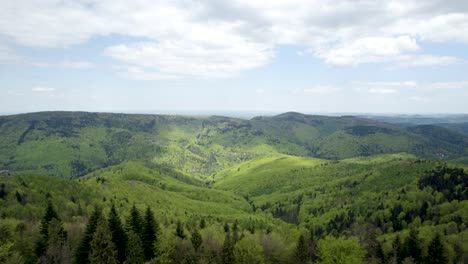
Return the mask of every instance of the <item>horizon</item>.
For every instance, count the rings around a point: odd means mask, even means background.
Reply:
[[[135,5],[132,1],[77,1],[34,0],[23,2],[0,2],[0,111],[17,113],[45,111],[136,112],[144,111],[185,112],[255,112],[348,113],[451,114],[468,113],[468,78],[466,74],[468,62],[468,4],[458,1],[394,1],[384,4],[373,1],[350,2],[346,0],[335,1],[321,0],[312,2],[301,0],[272,2],[235,0],[221,3],[210,1],[185,2],[173,1],[142,1]]]

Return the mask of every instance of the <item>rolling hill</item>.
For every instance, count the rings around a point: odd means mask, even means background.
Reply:
[[[76,178],[101,168],[119,164],[129,160],[146,162],[172,168],[200,179],[207,179],[223,169],[236,164],[262,156],[278,153],[300,156],[330,159],[341,159],[362,156],[404,152],[414,154],[420,157],[464,161],[463,157],[467,156],[468,137],[451,130],[435,126],[429,128],[425,126],[405,128],[368,119],[349,116],[337,117],[302,115],[298,113],[287,113],[271,117],[258,117],[248,120],[215,116],[198,117],[182,116],[138,115],[77,112],[43,112],[0,117],[0,169],[15,171],[30,171],[67,178]]]

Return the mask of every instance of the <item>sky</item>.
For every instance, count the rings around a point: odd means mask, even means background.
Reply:
[[[260,112],[347,113],[468,113],[468,1],[426,0],[383,1],[373,0],[234,0],[228,1],[148,0],[1,0],[0,5],[0,113],[16,113],[61,110],[80,111],[176,113]]]

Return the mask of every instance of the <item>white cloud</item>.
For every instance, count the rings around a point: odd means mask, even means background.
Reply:
[[[179,78],[193,77],[212,78],[221,78],[230,77],[239,73],[244,70],[250,69],[261,66],[268,62],[273,56],[273,50],[268,46],[250,42],[244,39],[240,39],[236,37],[229,37],[222,41],[213,42],[209,40],[198,40],[187,42],[176,40],[166,40],[159,42],[144,42],[128,45],[120,45],[107,48],[105,54],[125,63],[125,64],[133,66],[128,69],[128,73],[133,77],[137,79],[156,79]]]
[[[279,45],[286,44],[298,45],[307,49],[310,53],[332,65],[350,66],[368,63],[386,63],[400,67],[416,67],[453,64],[458,62],[457,58],[446,56],[437,56],[421,53],[420,43],[456,41],[468,43],[468,5],[466,1],[418,0],[397,0],[384,2],[371,0],[354,1],[346,0],[282,0],[266,1],[260,0],[206,1],[163,0],[159,1],[145,0],[130,1],[124,0],[84,0],[70,1],[48,0],[0,1],[0,38],[12,40],[15,44],[47,48],[66,47],[87,42],[93,37],[119,35],[139,38],[141,43],[118,43],[106,49],[106,54],[126,65],[130,77],[139,79],[208,78],[225,78],[268,63],[274,56],[273,50]],[[70,68],[86,68],[89,66],[63,65]],[[0,48],[0,63],[6,53]]]
[[[55,89],[50,87],[40,86],[36,86],[32,88],[31,91],[36,92],[51,92],[55,91]]]
[[[377,62],[382,62],[396,59],[394,58],[406,52],[412,52],[417,51],[420,49],[415,39],[408,36],[400,36],[398,37],[370,37],[358,39],[348,44],[345,44],[339,47],[323,52],[320,51],[316,54],[330,64],[344,66],[351,66],[364,63]]]
[[[428,85],[429,88],[434,89],[468,89],[468,81],[453,81],[451,82],[434,82]]]
[[[375,81],[371,82],[367,81],[355,81],[351,83],[353,84],[369,86],[392,87],[415,87],[418,85],[416,81]]]
[[[307,88],[303,90],[304,93],[313,94],[330,94],[338,92],[340,90],[336,87],[332,86],[315,86],[317,87]]]
[[[57,62],[49,61],[28,61],[24,63],[26,63],[34,66],[43,67],[52,67],[69,69],[84,70],[91,69],[95,67],[96,66],[92,63],[87,61],[61,61]]]
[[[395,88],[381,88],[377,87],[365,88],[360,87],[362,88],[355,88],[354,91],[360,92],[373,94],[380,95],[386,95],[395,94],[399,93],[399,90]]]

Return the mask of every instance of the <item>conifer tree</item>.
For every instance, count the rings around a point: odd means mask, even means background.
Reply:
[[[91,253],[89,257],[90,264],[104,264],[102,263],[111,264],[117,264],[117,253],[115,249],[114,245],[112,241],[112,236],[109,229],[108,224],[105,218],[101,217],[98,222],[97,226],[92,239],[90,243],[91,247]]]
[[[296,245],[294,253],[294,262],[297,263],[307,263],[308,259],[308,246],[304,235],[302,234],[301,234]]]
[[[206,226],[206,222],[204,218],[202,218],[199,225],[200,229],[204,229]]]
[[[142,242],[138,234],[137,234],[132,230],[130,230],[128,234],[128,241],[126,253],[126,260],[123,264],[140,264],[144,263],[144,252]]]
[[[63,228],[61,221],[54,218],[49,222],[48,242],[48,246],[46,252],[40,258],[40,263],[49,264],[71,264],[71,254],[70,249],[67,243],[67,237],[66,233]]]
[[[196,228],[195,230],[191,236],[191,241],[192,245],[196,252],[199,249],[202,243],[202,237],[198,230]]]
[[[406,238],[402,248],[402,251],[403,259],[408,257],[412,257],[416,263],[420,263],[421,261],[421,252],[422,252],[420,244],[418,237],[418,233],[416,229],[411,229],[409,233],[409,236]]]
[[[402,263],[403,260],[401,240],[399,235],[397,235],[392,243],[392,251],[393,263],[397,263],[398,264]]]
[[[155,255],[155,250],[154,246],[157,241],[157,237],[159,232],[159,225],[156,221],[153,214],[152,210],[148,207],[145,213],[144,221],[143,226],[143,233],[141,238],[145,257],[145,260],[151,260]]]
[[[60,220],[56,212],[53,207],[52,202],[48,200],[45,214],[42,220],[41,219],[40,230],[40,237],[36,244],[35,252],[37,257],[41,257],[46,251],[48,246],[49,234],[49,223],[54,219]]]
[[[180,239],[185,239],[186,236],[184,232],[184,228],[180,220],[177,221],[176,232],[176,236],[182,238]]]
[[[127,240],[127,236],[121,222],[120,218],[117,213],[114,204],[112,204],[111,209],[109,215],[108,223],[110,231],[112,235],[112,241],[114,244],[115,248],[117,251],[117,257],[118,263],[122,263],[126,260],[125,259]]]
[[[235,244],[232,238],[231,237],[230,233],[227,233],[224,241],[221,254],[222,262],[224,264],[228,264],[235,263],[235,259],[234,252]]]
[[[78,264],[85,264],[89,263],[89,255],[91,251],[91,247],[90,242],[92,241],[94,233],[95,233],[98,221],[102,216],[101,214],[101,210],[99,208],[95,208],[92,213],[89,219],[88,223],[86,227],[85,234],[80,243],[76,251],[75,256],[75,263]]]
[[[131,209],[129,218],[127,222],[128,228],[130,230],[132,230],[141,237],[141,236],[143,232],[143,221],[139,212],[135,205],[133,205],[132,209]]]
[[[439,233],[436,233],[436,234],[432,240],[428,247],[428,253],[426,261],[428,263],[439,264],[443,264],[448,263],[448,261],[444,253],[444,247]]]

